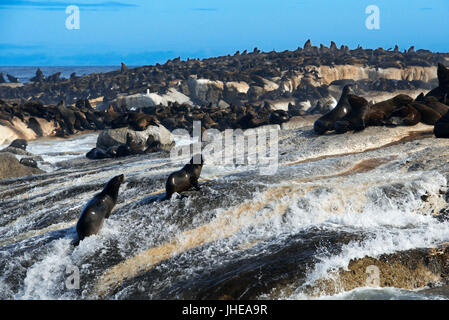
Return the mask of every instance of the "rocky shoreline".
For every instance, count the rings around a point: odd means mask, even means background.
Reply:
[[[365,97],[371,105],[403,93],[414,98],[421,93],[427,93],[438,85],[436,64],[449,62],[449,54],[410,49],[401,53],[398,49],[350,49],[343,44],[339,49],[333,41],[329,47],[322,45],[315,47],[308,40],[303,47],[293,51],[273,52],[261,52],[256,48],[251,52],[237,52],[233,55],[200,60],[195,59],[184,61],[178,58],[167,61],[164,65],[146,66],[131,69],[122,63],[121,70],[104,73],[91,74],[79,77],[74,74],[68,79],[61,79],[59,73],[46,78],[39,69],[31,82],[18,86],[7,83],[0,84],[0,130],[3,144],[18,138],[33,139],[44,136],[56,136],[63,137],[85,130],[101,130],[127,125],[142,128],[155,117],[168,130],[183,128],[192,131],[192,121],[201,121],[204,129],[249,128],[270,124],[280,124],[292,117],[326,113],[335,106],[345,85],[352,84],[356,95]],[[143,113],[152,117],[141,116],[136,113]]]
[[[278,53],[244,52],[225,57],[184,61],[176,59],[160,65],[129,69],[123,64],[120,71],[61,80],[57,75],[48,79],[37,73],[35,81],[16,88],[0,86],[0,137],[3,143],[14,140],[10,146],[0,151],[0,209],[6,213],[0,216],[1,269],[6,276],[0,280],[8,289],[0,292],[1,297],[96,299],[279,299],[311,298],[336,294],[366,286],[367,267],[375,266],[380,272],[378,287],[430,290],[438,286],[448,298],[448,225],[449,191],[448,140],[436,137],[449,137],[449,70],[446,66],[448,55],[425,51],[371,50],[313,46],[308,41],[302,49]],[[158,202],[169,173],[180,167],[180,162],[172,161],[167,153],[174,145],[171,130],[183,128],[192,133],[194,121],[200,121],[202,133],[215,128],[222,139],[226,129],[252,129],[268,125],[278,133],[278,168],[274,175],[257,174],[257,167],[241,165],[220,166],[206,158],[200,181],[201,189],[187,196]],[[69,249],[73,228],[82,206],[115,174],[127,176],[116,207],[99,234],[88,238],[75,249]],[[34,166],[40,159],[26,150],[27,140],[50,136],[66,138],[87,130],[102,132],[96,138],[96,147],[83,156],[55,164],[56,170],[47,173]],[[85,286],[77,291],[67,292],[53,281],[55,272],[62,280],[67,262],[79,265]],[[319,123],[335,109],[345,111],[331,119],[328,128]],[[38,281],[43,273],[50,285],[44,286]],[[96,106],[92,100],[103,97]]]
[[[348,81],[357,82],[364,91],[428,90],[433,85],[428,83],[436,78],[436,64],[449,62],[449,53],[436,53],[426,50],[415,50],[412,46],[408,51],[401,52],[397,49],[364,49],[360,47],[351,50],[343,44],[339,49],[333,41],[329,48],[322,44],[318,47],[307,41],[302,48],[292,51],[274,52],[261,52],[256,48],[251,52],[237,52],[233,55],[204,59],[190,59],[184,62],[179,58],[169,60],[164,64],[131,68],[122,63],[121,70],[104,73],[97,73],[79,77],[74,74],[68,79],[60,79],[60,72],[46,78],[39,69],[32,81],[19,87],[0,85],[0,96],[4,99],[15,99],[20,102],[38,99],[45,104],[55,104],[63,100],[69,105],[85,99],[102,101],[106,107],[123,95],[144,94],[149,90],[154,96],[153,103],[158,104],[157,98],[167,95],[168,100],[182,102],[189,101],[195,105],[227,105],[234,104],[240,106],[246,103],[257,103],[261,101],[272,101],[273,104],[290,103],[297,105],[309,101],[314,105],[321,99],[328,99],[334,85],[341,85]]]

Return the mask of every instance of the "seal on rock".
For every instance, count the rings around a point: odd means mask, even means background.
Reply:
[[[449,112],[444,115],[435,123],[433,132],[436,138],[449,138]]]
[[[432,96],[437,98],[439,102],[449,105],[449,68],[446,68],[442,63],[438,63],[437,75],[439,82],[439,86],[433,89],[429,92],[428,92],[426,96]]]
[[[42,137],[43,136],[43,132],[42,128],[40,124],[35,117],[30,117],[28,121],[28,125],[27,127],[31,129],[35,132],[38,137]]]
[[[269,122],[272,124],[281,124],[288,121],[289,119],[289,117],[288,112],[287,112],[283,110],[276,110],[272,112],[271,111],[269,118]]]
[[[14,139],[9,146],[10,147],[18,148],[24,150],[26,150],[27,146],[27,141],[24,139]]]
[[[83,240],[84,238],[98,233],[103,224],[104,220],[108,218],[117,201],[119,189],[124,180],[124,174],[116,176],[109,181],[101,192],[97,194],[87,203],[82,212],[76,225],[76,229],[78,236],[78,240],[73,243],[75,246],[79,244],[79,241]]]
[[[23,158],[20,160],[20,164],[22,164],[22,165],[34,168],[38,168],[37,162],[34,159],[30,158]]]
[[[442,115],[433,109],[425,105],[418,102],[412,102],[411,105],[421,113],[421,122],[430,125],[435,125],[438,120],[442,117]]]
[[[198,181],[204,163],[202,155],[199,155],[200,159],[197,160],[198,156],[196,154],[190,161],[189,163],[184,166],[181,170],[171,173],[168,178],[166,182],[166,195],[164,199],[170,199],[173,193],[177,192],[178,193],[185,191],[193,187],[198,191],[200,188]]]
[[[369,125],[377,126],[388,125],[388,121],[393,111],[409,104],[414,101],[412,98],[404,94],[400,94],[392,98],[375,104],[371,108],[367,117],[368,126]]]
[[[438,112],[442,116],[446,114],[449,110],[449,105],[439,102],[437,98],[433,96],[429,96],[425,97],[421,94],[414,100],[417,102],[424,104],[434,110]]]
[[[331,110],[315,121],[314,126],[314,130],[316,134],[322,135],[327,131],[334,130],[334,126],[336,121],[344,117],[351,111],[351,107],[348,100],[348,96],[351,92],[350,84],[344,86],[341,96],[336,106]]]
[[[92,148],[86,155],[86,157],[93,160],[100,159],[110,158],[110,155],[106,153],[103,149],[97,148]]]
[[[348,114],[339,120],[336,121],[334,126],[337,133],[344,133],[351,130],[358,131],[365,129],[366,125],[366,120],[370,107],[368,101],[362,97],[357,96],[352,94],[348,94],[347,97],[351,110]]]
[[[417,124],[421,121],[422,117],[421,113],[416,109],[410,105],[407,105],[396,109],[392,112],[390,117],[388,121],[387,122],[392,125],[397,125],[412,126]]]

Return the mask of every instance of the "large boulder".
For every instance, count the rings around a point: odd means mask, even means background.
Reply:
[[[15,139],[9,146],[5,148],[0,150],[0,153],[7,153],[16,155],[21,156],[26,156],[31,158],[36,161],[42,161],[42,157],[38,155],[34,155],[34,154],[27,151],[26,152],[27,145],[27,141],[23,139]]]
[[[37,174],[43,173],[45,172],[39,169],[40,168],[35,168],[21,164],[14,154],[7,152],[2,152],[0,155],[0,179],[14,178],[19,177],[32,175]]]
[[[98,137],[96,147],[101,149],[106,150],[110,147],[115,146],[119,146],[125,144],[127,140],[127,134],[129,133],[137,144],[143,146],[147,145],[149,138],[151,143],[155,142],[155,143],[159,142],[162,149],[167,150],[171,149],[175,144],[172,134],[163,125],[155,126],[149,125],[146,130],[142,131],[135,131],[126,127],[122,128],[112,129],[105,130],[100,133]]]

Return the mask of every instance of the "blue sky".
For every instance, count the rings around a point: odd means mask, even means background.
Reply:
[[[90,65],[119,65],[122,60],[129,65],[141,65],[165,62],[169,58],[206,57],[232,54],[237,50],[252,50],[255,46],[264,51],[294,50],[310,38],[314,45],[324,44],[329,46],[331,40],[354,48],[360,45],[365,48],[391,48],[397,43],[402,50],[414,45],[416,49],[422,48],[442,52],[449,52],[449,1],[445,0],[291,0],[228,0],[224,1],[210,0],[128,0],[106,1],[73,0],[40,1],[0,0],[0,65],[6,66],[29,65],[33,66]],[[366,15],[365,8],[370,5],[377,5],[380,10],[380,30],[368,30],[365,26]],[[65,23],[67,16],[65,10],[68,5],[77,5],[80,9],[80,30],[67,30]]]

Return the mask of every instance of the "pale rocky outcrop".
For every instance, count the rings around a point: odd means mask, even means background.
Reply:
[[[321,83],[328,85],[336,80],[347,79],[351,79],[355,81],[362,80],[377,80],[381,78],[396,80],[409,80],[407,81],[419,80],[427,82],[433,79],[437,78],[437,67],[430,67],[412,66],[399,69],[400,68],[379,68],[367,67],[359,65],[337,65],[335,66],[325,66],[315,67],[321,79]]]
[[[0,125],[0,145],[9,143],[16,139],[33,140],[37,138],[37,134],[24,123],[20,118],[14,117],[12,121],[12,126],[9,122],[3,121]],[[55,132],[56,127],[53,123],[41,118],[35,118],[39,123],[41,127],[43,132],[43,136],[52,136]],[[29,118],[25,118],[26,121]]]
[[[249,89],[249,85],[245,82],[242,81],[238,82],[226,82],[225,84],[228,89],[232,89],[240,93],[242,93],[246,94],[248,91]]]
[[[141,131],[135,131],[125,127],[123,128],[103,130],[98,136],[96,148],[106,149],[113,146],[118,146],[126,143],[127,135],[129,133],[139,145],[145,145],[149,137],[152,136],[154,142],[160,142],[163,148],[171,148],[174,144],[174,140],[172,134],[163,126],[161,125],[157,126],[148,126],[147,130]]]
[[[121,96],[117,98],[117,106],[120,107],[126,106],[129,109],[133,108],[135,109],[149,107],[153,107],[159,105],[167,106],[171,102],[185,103],[192,104],[192,101],[185,95],[181,93],[174,88],[170,88],[166,94],[160,95],[156,93],[150,93],[148,90],[146,94],[137,94],[125,96]]]
[[[210,102],[214,104],[218,103],[220,97],[224,89],[224,83],[221,81],[215,81],[207,79],[198,79],[192,76],[188,78],[187,83],[190,93],[190,98],[197,101]]]
[[[264,86],[264,90],[267,92],[277,90],[279,88],[279,84],[273,81],[263,78]]]
[[[280,81],[280,83],[279,87],[282,91],[291,92],[292,92],[297,88],[301,81],[303,77],[303,75],[301,74],[297,74],[288,79]]]
[[[313,126],[313,123],[322,115],[309,115],[305,116],[297,116],[290,118],[290,120],[286,122],[281,124],[281,129],[284,130],[288,130],[300,128],[309,126]]]

